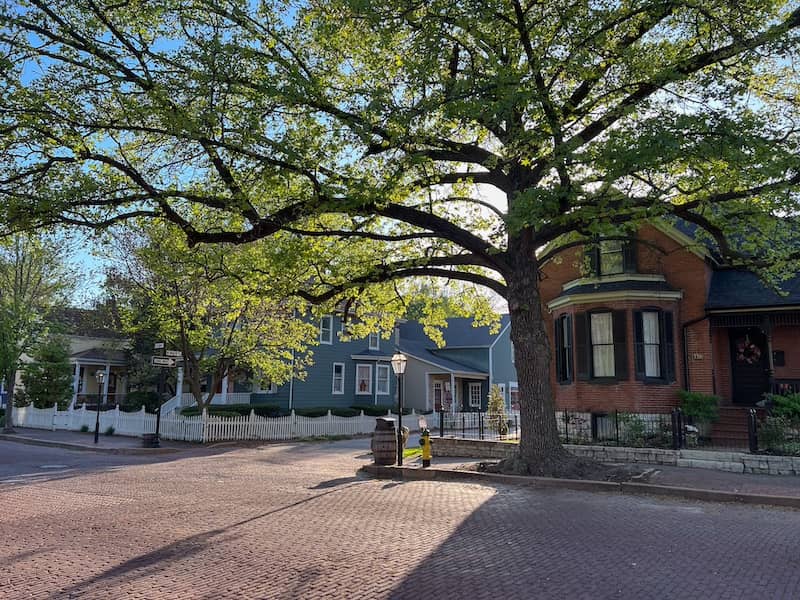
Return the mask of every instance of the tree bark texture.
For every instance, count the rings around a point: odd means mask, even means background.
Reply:
[[[538,270],[534,250],[523,241],[519,252],[515,252],[515,264],[509,281],[508,301],[511,325],[511,339],[514,345],[516,371],[519,385],[521,430],[520,449],[520,464],[514,469],[534,474],[551,475],[560,473],[572,457],[562,446],[559,438],[555,415],[555,404],[550,374],[551,346],[546,332],[538,281]]]

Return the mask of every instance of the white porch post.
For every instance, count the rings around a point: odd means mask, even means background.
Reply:
[[[177,370],[176,393],[176,395],[179,399],[179,405],[182,401],[183,387],[184,371],[183,367],[178,367]]]
[[[105,366],[104,373],[102,393],[102,404],[107,402],[109,383],[110,377],[110,364],[107,363]]]
[[[80,362],[76,361],[74,370],[73,387],[73,394],[72,399],[70,405],[70,409],[74,408],[77,402],[77,398],[80,385]]]
[[[430,398],[431,386],[430,373],[426,372],[425,377],[425,387],[426,391],[425,394],[425,398],[426,402],[425,403],[426,411],[430,410]]]
[[[457,408],[457,396],[455,382],[455,377],[452,371],[450,375],[451,391],[451,412],[455,413],[460,412]]]
[[[227,404],[227,403],[228,377],[227,373],[223,379],[221,385],[221,390],[220,399],[222,404]]]

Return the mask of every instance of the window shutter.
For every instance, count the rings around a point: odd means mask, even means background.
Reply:
[[[578,380],[587,380],[590,378],[589,365],[589,348],[588,324],[587,313],[577,313],[575,316],[575,342],[576,364],[576,375]]]
[[[554,336],[556,360],[556,380],[559,382],[563,381],[562,372],[563,374],[563,344],[564,342],[562,334],[562,322],[561,317],[557,317],[554,321]]]
[[[645,369],[644,343],[643,326],[643,320],[642,311],[633,311],[634,325],[634,346],[635,378],[638,380],[643,380],[646,378]]]
[[[599,276],[600,272],[600,263],[599,252],[600,254],[599,242],[596,242],[595,244],[588,246],[589,268],[589,276],[594,277]]]
[[[613,311],[612,315],[614,348],[615,374],[615,378],[619,380],[628,380],[628,374],[626,336],[626,325],[627,311]]]
[[[628,240],[623,245],[623,271],[626,273],[637,273],[636,254],[636,244],[635,240]]]
[[[573,367],[573,345],[572,341],[573,337],[572,328],[572,315],[565,315],[565,339],[562,341],[565,347],[566,377],[566,382],[572,382],[574,370]]]
[[[674,330],[673,313],[668,311],[662,312],[663,325],[662,338],[664,341],[662,347],[663,365],[664,371],[663,375],[666,382],[670,383],[676,380],[675,369]]]

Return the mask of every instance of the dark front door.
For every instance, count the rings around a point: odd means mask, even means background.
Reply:
[[[731,344],[732,378],[733,389],[732,400],[734,404],[745,405],[752,405],[761,400],[764,393],[768,391],[768,365],[766,335],[758,328],[753,327],[729,330]]]

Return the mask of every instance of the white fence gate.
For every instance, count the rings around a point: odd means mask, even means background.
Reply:
[[[160,419],[159,434],[164,439],[197,442],[207,442],[237,440],[287,440],[321,436],[369,434],[375,429],[375,417],[362,414],[354,417],[343,417],[332,415],[330,411],[323,417],[308,417],[298,416],[292,411],[290,415],[274,418],[257,416],[252,409],[249,416],[225,417],[209,416],[206,411],[197,416],[166,416]],[[21,427],[44,429],[78,431],[85,427],[89,431],[94,431],[97,412],[86,410],[85,404],[80,409],[59,411],[55,405],[52,409],[38,409],[31,406],[14,408],[14,422]],[[140,436],[146,433],[155,433],[157,415],[148,413],[143,409],[133,413],[122,412],[117,408],[100,412],[100,433],[113,426],[115,435]],[[414,411],[409,415],[404,415],[402,424],[412,431],[418,431],[418,416]],[[388,412],[386,416],[397,419],[397,415]]]

